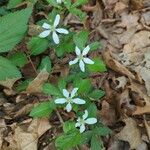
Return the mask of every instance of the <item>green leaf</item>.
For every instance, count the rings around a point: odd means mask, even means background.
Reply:
[[[92,43],[89,45],[90,49],[90,51],[93,51],[99,48],[100,48],[101,45],[100,42],[96,42]]]
[[[77,129],[76,130],[72,130],[68,132],[67,133],[62,135],[56,139],[55,144],[58,149],[66,150],[70,150],[70,148],[72,148],[78,145],[79,143],[80,145],[81,135]]]
[[[9,0],[9,2],[7,6],[8,9],[14,8],[19,4],[24,1],[22,0]]]
[[[0,17],[0,53],[2,52],[6,52],[13,49],[15,45],[19,43],[21,41],[25,34],[28,28],[27,23],[32,11],[32,8],[27,8],[20,11],[17,11],[13,13],[9,13],[9,14],[2,17]]]
[[[97,105],[96,107],[95,103],[91,103],[87,109],[88,113],[88,117],[95,117],[96,119],[97,111]]]
[[[105,94],[106,93],[102,90],[99,90],[97,89],[95,90],[91,93],[88,95],[91,99],[92,97],[92,100],[98,100],[104,96]]]
[[[95,63],[91,65],[87,65],[88,68],[90,72],[103,72],[107,71],[106,65],[104,63],[100,58],[96,58],[91,60],[95,61],[93,62]]]
[[[52,66],[51,65],[51,61],[49,57],[47,56],[43,58],[38,69],[41,70],[46,69],[47,72],[50,73]]]
[[[64,133],[66,133],[70,131],[70,130],[74,130],[75,128],[75,122],[71,121],[66,121],[63,125],[63,129]]]
[[[72,13],[74,15],[79,17],[82,22],[86,17],[86,13],[81,11],[82,10],[75,7],[71,6],[69,9],[70,13]]]
[[[56,53],[58,57],[60,57],[64,55],[66,53],[74,52],[75,47],[72,37],[73,39],[72,34],[67,34],[69,35],[65,35],[62,40],[60,44],[54,49],[56,49]]]
[[[43,117],[47,117],[52,113],[55,108],[55,105],[53,101],[49,101],[51,102],[44,102],[39,104],[38,106],[34,107],[30,113],[31,118],[32,117],[36,117],[40,118]]]
[[[55,7],[60,8],[60,7],[56,1],[57,0],[47,0],[47,2],[51,5]]]
[[[45,83],[43,86],[42,91],[46,94],[56,96],[61,96],[62,94],[58,88],[53,85],[49,83]]]
[[[30,79],[28,80],[26,80],[22,82],[16,87],[16,91],[19,92],[25,91],[29,84],[32,80]]]
[[[9,57],[9,60],[15,65],[19,67],[23,67],[27,62],[28,60],[26,56],[23,52],[17,52],[13,54]]]
[[[102,142],[97,136],[93,135],[91,141],[91,146],[90,150],[102,150],[103,147]]]
[[[97,126],[92,130],[93,134],[101,136],[105,136],[111,133],[111,131],[108,127],[104,126],[101,125],[102,126],[98,125],[100,126]]]
[[[60,79],[58,82],[58,87],[62,93],[63,89],[66,89],[66,85],[67,85],[66,81],[64,79]]]
[[[92,131],[87,131],[83,133],[82,133],[81,137],[81,141],[80,144],[85,144],[89,142],[91,140],[92,136]]]
[[[17,67],[12,64],[11,61],[10,61],[7,59],[1,56],[0,57],[0,81],[5,81],[3,80],[18,78],[18,79],[22,77],[21,73],[20,72],[17,68]]]
[[[74,35],[73,39],[76,46],[78,46],[82,51],[83,49],[83,47],[84,49],[88,39],[88,34],[90,34],[86,31],[82,31]]]
[[[74,4],[73,3],[72,7],[78,7],[87,3],[89,1],[87,0],[76,0]]]
[[[40,54],[46,50],[49,46],[49,41],[47,39],[38,37],[34,37],[29,41],[28,46],[29,50],[30,48],[31,54],[32,55],[36,55]]]
[[[76,79],[74,83],[74,87],[80,88],[78,90],[78,94],[86,94],[90,92],[88,91],[90,91],[92,87],[91,82],[89,79]]]

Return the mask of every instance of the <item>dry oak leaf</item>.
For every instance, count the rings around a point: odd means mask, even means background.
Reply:
[[[14,130],[14,134],[9,135],[6,139],[9,143],[9,146],[5,147],[3,147],[3,150],[8,150],[6,149],[11,150],[9,149],[14,150],[37,150],[38,148],[37,149],[38,138],[48,130],[52,127],[50,125],[48,119],[34,119],[31,123],[29,127],[26,130],[24,129],[20,126],[15,127]]]
[[[135,78],[134,74],[133,74],[126,68],[120,63],[111,56],[111,54],[109,50],[106,50],[103,54],[104,60],[108,67],[113,70],[123,75],[125,75],[132,79],[136,79]]]
[[[146,93],[141,87],[140,89],[140,85],[134,83],[130,83],[132,84],[128,87],[132,90],[131,91],[138,93],[140,97],[144,100],[145,104],[143,107],[139,106],[136,106],[136,110],[134,111],[132,115],[139,115],[147,113],[149,114],[150,112],[150,97],[146,95]]]
[[[147,134],[150,142],[150,127],[148,123],[145,119],[144,117],[144,122],[147,132]]]
[[[27,88],[27,90],[26,88],[27,93],[40,93],[41,92],[43,83],[47,81],[49,76],[49,74],[44,68],[44,71],[43,69],[31,83],[30,81],[30,83]]]
[[[121,132],[116,135],[119,140],[121,140],[129,142],[131,149],[136,149],[142,142],[140,130],[138,129],[137,124],[132,118],[128,118],[124,120],[124,121],[126,125],[121,131]]]

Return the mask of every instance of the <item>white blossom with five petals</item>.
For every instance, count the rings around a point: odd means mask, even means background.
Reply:
[[[82,72],[85,72],[85,64],[94,64],[94,61],[93,61],[87,57],[83,57],[87,55],[90,49],[89,45],[83,49],[82,54],[81,51],[76,45],[75,52],[77,56],[77,58],[76,58],[72,61],[69,62],[69,65],[71,65],[75,64],[79,62],[79,66]]]
[[[88,125],[94,124],[98,121],[97,120],[96,118],[87,118],[88,116],[88,112],[86,109],[85,112],[83,116],[82,117],[81,119],[80,116],[77,120],[77,124],[76,122],[75,127],[80,127],[80,133],[84,132],[85,130],[85,124],[90,124]]]
[[[51,31],[52,32],[52,36],[53,40],[55,43],[55,44],[59,44],[59,38],[57,34],[57,33],[64,34],[68,34],[69,33],[68,30],[67,30],[63,28],[56,28],[58,25],[60,21],[60,16],[61,15],[57,14],[54,21],[53,25],[49,25],[48,23],[44,23],[42,26],[45,30],[39,34],[39,37],[44,38],[50,35]]]
[[[66,98],[59,98],[55,100],[55,103],[58,104],[63,104],[67,103],[66,107],[64,108],[68,111],[66,112],[70,112],[72,109],[72,105],[73,103],[81,105],[81,104],[85,104],[86,103],[85,100],[78,98],[73,98],[76,96],[78,88],[74,88],[71,92],[70,94],[66,89],[63,89],[63,96]]]

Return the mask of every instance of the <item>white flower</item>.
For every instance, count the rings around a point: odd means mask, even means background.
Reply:
[[[66,107],[64,108],[68,111],[66,112],[70,112],[72,109],[72,105],[71,104],[75,103],[76,104],[80,104],[78,105],[83,104],[87,103],[85,101],[85,100],[78,98],[74,98],[76,95],[78,88],[74,88],[71,92],[70,94],[66,89],[63,89],[63,94],[65,98],[59,98],[55,100],[55,103],[58,104],[62,104],[67,103]]]
[[[56,0],[57,3],[61,4],[63,1],[64,0]]]
[[[54,21],[53,25],[49,25],[48,23],[45,23],[41,26],[46,30],[39,34],[39,37],[44,38],[50,35],[51,31],[52,32],[52,36],[53,40],[56,44],[59,44],[59,38],[57,34],[57,32],[60,33],[64,34],[68,34],[69,33],[66,29],[62,28],[56,28],[58,25],[60,21],[60,16],[61,15],[57,14]]]
[[[90,49],[89,44],[87,47],[83,49],[82,54],[81,51],[76,45],[75,52],[77,56],[77,58],[76,58],[72,61],[69,62],[69,65],[71,65],[75,64],[79,62],[79,66],[82,72],[85,72],[85,64],[94,64],[94,62],[90,59],[87,57],[83,57],[86,55],[87,55]]]
[[[77,124],[76,122],[75,127],[80,127],[80,133],[84,132],[85,130],[85,124],[91,124],[89,125],[94,124],[98,121],[97,120],[96,118],[87,118],[88,116],[88,112],[89,111],[85,110],[85,113],[82,117],[81,119],[80,116],[77,120]]]

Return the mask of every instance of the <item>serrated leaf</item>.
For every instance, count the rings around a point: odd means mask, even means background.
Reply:
[[[90,44],[89,43],[90,51],[93,51],[101,47],[101,46],[100,42],[95,42]]]
[[[88,143],[91,139],[92,135],[92,131],[85,131],[87,132],[83,132],[81,136],[82,136],[81,139],[81,140],[80,144],[84,144]]]
[[[84,48],[85,48],[86,43],[88,39],[88,32],[86,31],[82,31],[74,35],[73,39],[76,46],[78,46],[82,51],[83,49]]]
[[[19,43],[24,36],[28,28],[27,23],[32,11],[32,8],[27,8],[20,11],[17,11],[13,13],[9,13],[9,14],[2,17],[0,17],[0,49],[0,53],[5,52],[6,52],[13,49],[15,45]]]
[[[54,105],[53,101],[49,101],[51,102],[45,102],[41,103],[35,107],[34,107],[30,113],[30,116],[33,117],[38,117],[39,118],[44,117],[48,117],[52,112],[55,108],[55,103]]]
[[[96,107],[95,103],[91,103],[87,109],[88,113],[88,117],[95,117],[96,119],[97,111],[97,105]]]
[[[88,68],[90,72],[103,72],[107,71],[107,69],[105,64],[100,58],[96,58],[91,60],[95,61],[93,62],[95,63],[91,65],[87,65]]]
[[[75,79],[74,86],[75,87],[80,88],[78,90],[78,94],[86,94],[91,90],[92,84],[91,86],[91,81],[88,79],[77,79],[76,81]]]
[[[74,4],[71,6],[76,7],[86,4],[88,1],[89,0],[76,0]]]
[[[78,145],[79,143],[80,145],[81,135],[78,130],[72,130],[67,133],[62,135],[56,139],[55,144],[57,148],[64,150],[70,150],[70,148],[72,148]]]
[[[9,57],[9,60],[15,65],[19,67],[23,67],[27,62],[28,60],[25,54],[21,52],[17,52],[13,54]]]
[[[93,134],[101,136],[105,136],[111,133],[111,131],[108,127],[102,126],[97,126],[92,130],[93,132]]]
[[[10,61],[7,59],[1,56],[0,57],[0,81],[4,81],[8,79],[17,79],[21,78],[21,74],[19,70],[18,71],[17,67],[12,64],[11,61]]]
[[[61,96],[62,94],[59,89],[55,86],[49,83],[45,83],[43,86],[42,91],[46,94],[56,96]]]
[[[63,129],[64,133],[66,133],[70,131],[70,130],[74,130],[75,128],[75,122],[71,121],[66,121],[63,125]]]
[[[102,90],[99,90],[97,89],[95,90],[91,93],[88,95],[92,100],[98,100],[104,96],[105,94],[106,93]]]
[[[8,9],[14,8],[19,4],[24,1],[22,0],[9,0],[9,2],[7,6]]]
[[[93,135],[91,141],[91,146],[90,150],[102,150],[103,148],[102,142],[97,136]]]
[[[66,89],[66,85],[67,85],[66,81],[64,79],[60,79],[58,82],[58,87],[61,92],[64,90],[62,89]]]
[[[51,70],[52,65],[51,67],[51,62],[50,57],[47,56],[43,58],[41,62],[39,67],[38,68],[39,70],[43,70],[44,68],[49,74]]]
[[[46,50],[49,46],[49,41],[47,39],[38,37],[33,37],[28,43],[28,48],[30,49],[31,53],[31,55],[36,55],[40,54]]]

